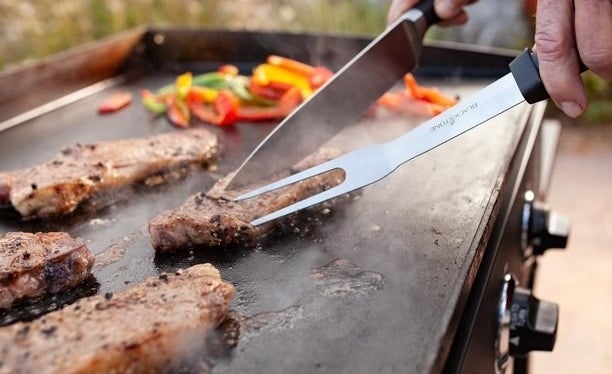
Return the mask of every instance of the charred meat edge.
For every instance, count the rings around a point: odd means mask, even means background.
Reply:
[[[74,287],[83,281],[91,274],[91,270],[94,263],[94,256],[80,239],[72,238],[68,233],[60,232],[38,233],[11,232],[0,235],[0,309],[8,309],[17,301],[39,297],[49,294],[58,293]]]
[[[32,322],[14,324],[0,330],[0,373],[135,373],[172,372],[173,367],[198,360],[204,347],[205,337],[224,320],[234,289],[232,285],[223,281],[218,270],[209,264],[200,264],[187,269],[152,277],[131,288],[115,294],[100,295],[82,299],[64,309],[50,313]]]
[[[88,144],[78,144],[65,148],[49,161],[23,169],[0,172],[0,205],[11,205],[25,218],[44,218],[64,215],[71,213],[84,202],[106,191],[113,191],[135,183],[158,184],[173,176],[173,171],[183,173],[196,166],[208,166],[217,154],[218,146],[216,135],[206,129],[200,128],[161,134],[149,137],[106,141]]]
[[[282,220],[273,221],[263,225],[254,226],[249,223],[254,219],[337,185],[343,178],[342,171],[332,171],[254,198],[237,202],[232,200],[248,188],[232,191],[223,191],[229,176],[220,180],[206,193],[200,193],[190,196],[182,206],[162,212],[150,221],[149,228],[152,245],[158,252],[169,252],[192,246],[213,247],[252,243],[274,230]],[[342,152],[334,149],[321,149],[297,164],[291,172],[302,170],[338,156]]]

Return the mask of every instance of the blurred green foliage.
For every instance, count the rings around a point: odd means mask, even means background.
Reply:
[[[12,0],[0,0],[0,28],[3,32],[0,37],[0,70],[30,59],[36,59],[140,25],[153,25],[170,24],[199,27],[218,27],[234,29],[256,29],[302,31],[318,31],[372,34],[380,32],[386,25],[386,14],[391,0],[234,0],[230,1],[212,0],[70,0],[40,0],[34,1]]]
[[[612,123],[612,83],[606,81],[590,72],[585,72],[583,76],[589,99],[589,102],[585,116],[589,121],[597,123]]]

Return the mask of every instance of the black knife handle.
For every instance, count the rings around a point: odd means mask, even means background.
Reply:
[[[549,98],[549,95],[544,86],[539,71],[539,64],[536,52],[532,51],[528,48],[527,48],[509,64],[510,70],[523,96],[528,103],[532,104]],[[580,63],[580,73],[584,72],[588,69],[581,60]]]
[[[426,21],[428,25],[432,25],[442,21],[435,11],[434,6],[434,0],[423,0],[414,6],[414,9],[420,10],[423,14]]]

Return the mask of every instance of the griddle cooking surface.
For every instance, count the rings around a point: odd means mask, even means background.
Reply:
[[[525,124],[528,106],[519,106],[473,131],[406,164],[385,180],[364,189],[356,198],[321,214],[320,220],[306,231],[299,225],[255,248],[200,249],[157,258],[149,242],[147,223],[157,212],[180,205],[190,194],[210,188],[217,178],[238,166],[255,145],[273,128],[273,124],[241,124],[229,129],[213,128],[225,148],[216,172],[193,172],[186,179],[151,189],[136,187],[118,202],[95,213],[81,214],[49,222],[20,222],[11,211],[0,212],[0,231],[44,231],[61,230],[84,239],[96,256],[94,293],[116,292],[151,275],[209,261],[221,270],[222,277],[237,287],[231,308],[241,323],[238,345],[226,356],[206,358],[217,373],[234,372],[409,372],[422,373],[442,365],[445,342],[452,337],[457,305],[462,305],[470,274],[477,262],[500,182]],[[141,88],[155,89],[174,80],[176,72],[154,72],[111,88],[7,130],[0,135],[0,170],[11,170],[47,160],[64,145],[155,134],[174,130],[164,118],[152,118],[137,99],[128,108],[111,116],[98,116],[95,110],[102,100],[116,90],[128,90],[136,96]],[[393,115],[364,119],[331,142],[347,150],[374,141],[383,141],[405,132],[422,120]],[[465,79],[451,70],[440,76],[420,75],[422,84],[437,85],[448,94],[463,96],[480,88],[492,79]],[[227,62],[238,60],[245,69],[262,60],[229,55]],[[319,44],[320,61],[327,52],[324,41]],[[2,317],[10,321],[11,313]]]

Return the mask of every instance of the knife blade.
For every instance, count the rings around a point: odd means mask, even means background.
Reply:
[[[433,8],[433,0],[427,0],[421,2],[404,14],[346,64],[323,86],[280,123],[255,149],[241,165],[224,189],[229,190],[252,184],[269,176],[285,171],[311,153],[344,128],[352,124],[383,94],[408,72],[415,68],[420,60],[423,38],[429,26],[440,21]]]
[[[257,219],[250,223],[256,226],[365,186],[380,180],[408,161],[425,153],[474,128],[492,118],[524,101],[533,103],[549,98],[539,75],[536,53],[526,50],[510,63],[510,72],[473,95],[461,101],[453,107],[427,121],[400,137],[387,143],[373,145],[359,149],[322,164],[295,174],[237,197],[236,200],[247,199],[335,169],[343,169],[345,178],[339,185]]]

